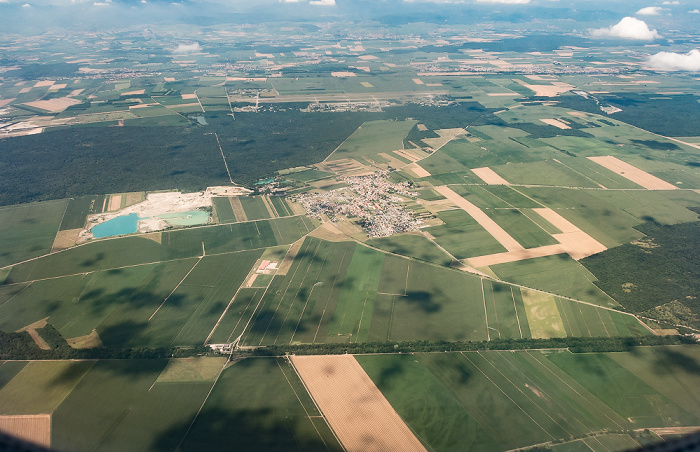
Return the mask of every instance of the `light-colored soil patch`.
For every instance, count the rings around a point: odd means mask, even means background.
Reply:
[[[134,95],[140,95],[145,94],[145,89],[141,89],[139,90],[135,90],[121,93],[121,96]]]
[[[488,167],[483,167],[479,168],[475,168],[471,170],[475,174],[486,183],[490,185],[510,185],[510,183],[490,168]]]
[[[164,77],[164,81],[169,82],[175,82],[176,79],[173,77]]]
[[[550,208],[535,208],[534,211],[562,232],[561,234],[553,234],[552,237],[556,239],[561,245],[563,250],[570,255],[573,259],[578,260],[606,250],[605,246],[590,236]]]
[[[677,187],[655,176],[654,176],[612,156],[600,156],[598,157],[588,157],[588,159],[641,186],[650,190],[675,190],[679,188]]]
[[[295,202],[291,202],[288,198],[287,203],[291,210],[293,215],[305,215],[306,213],[305,209],[304,208],[301,204]]]
[[[397,168],[401,168],[407,165],[408,164],[387,153],[378,153],[379,156],[384,158],[388,161],[387,164],[392,167],[396,169]]]
[[[80,233],[82,229],[72,229],[70,230],[58,231],[55,238],[51,251],[54,252],[72,247],[76,244]]]
[[[92,332],[87,335],[66,339],[69,346],[76,349],[84,349],[99,348],[104,347],[99,336],[95,329],[93,329]]]
[[[121,195],[126,197],[126,205],[127,207],[142,201],[145,200],[145,193],[143,192],[129,192],[131,193],[126,193]]]
[[[341,232],[352,239],[362,242],[368,240],[368,236],[361,226],[354,221],[341,217],[336,217],[337,221],[336,226]]]
[[[244,210],[240,200],[238,197],[229,197],[229,201],[233,212],[238,222],[247,221],[247,216]]]
[[[423,124],[417,124],[416,126],[419,131],[425,131],[429,130],[426,128],[428,127]]]
[[[56,81],[47,80],[43,80],[45,81],[39,81],[33,85],[35,86],[33,87],[48,87],[52,86],[55,82]]]
[[[334,77],[356,77],[356,74],[352,72],[339,71],[337,72],[331,72],[331,75]]]
[[[566,92],[574,88],[574,86],[565,83],[559,82],[555,82],[550,85],[533,85],[529,84],[522,80],[518,79],[512,79],[521,85],[526,87],[534,92],[536,96],[555,97],[562,93]]]
[[[300,250],[304,240],[303,237],[292,244],[287,251],[287,252],[282,260],[279,265],[276,274],[282,276],[287,274],[293,262]]]
[[[418,161],[425,158],[429,155],[423,151],[417,149],[413,150],[396,150],[392,152],[413,162]]]
[[[540,121],[546,124],[554,126],[560,129],[571,129],[571,127],[563,122],[557,119],[549,118],[551,119],[540,119]]]
[[[324,223],[309,234],[309,236],[319,238],[325,240],[336,242],[349,240],[349,237],[346,235],[332,223],[326,220]]]
[[[375,86],[370,83],[365,81],[361,82],[360,82],[362,86],[368,88],[372,88]]]
[[[32,339],[39,348],[43,350],[49,350],[50,346],[46,342],[38,333],[36,330],[43,328],[47,325],[47,321],[48,317],[28,325],[16,331],[17,332],[28,332]]]
[[[116,211],[120,209],[121,208],[122,200],[122,195],[110,195],[109,200],[108,209],[106,210],[111,211]]]
[[[439,199],[441,200],[428,201],[422,200],[421,203],[427,210],[434,214],[442,211],[456,209],[454,203],[448,199]]]
[[[181,98],[184,99],[197,99],[197,95],[195,94],[181,94]]]
[[[486,95],[490,97],[508,97],[519,96],[517,93],[513,92],[510,92],[506,93],[487,93]]]
[[[324,356],[293,356],[291,360],[308,390],[341,443],[347,451],[422,451],[426,450],[378,389],[356,360],[352,355],[326,355]]]
[[[489,217],[479,208],[459,195],[447,186],[438,186],[433,188],[470,215],[500,243],[509,251],[521,250],[525,248],[514,239],[493,220]]]
[[[253,286],[258,275],[257,273],[253,273],[248,279],[246,282],[244,287],[248,288],[253,287]]]
[[[566,333],[553,295],[529,290],[521,290],[523,302],[526,310],[528,321],[533,339],[541,338],[562,337],[566,337]]]
[[[416,177],[422,178],[431,176],[431,174],[417,163],[414,162],[404,167],[403,170]]]
[[[423,81],[417,78],[413,78],[415,79],[412,79],[415,84],[419,85],[423,85],[424,83]]]
[[[16,437],[33,444],[47,448],[50,447],[51,437],[51,414],[39,414],[37,415],[6,415],[0,416],[0,432]]]
[[[214,381],[220,372],[227,359],[226,357],[191,357],[185,358],[170,359],[168,363],[156,380],[157,383],[170,382],[185,382],[208,381]]]
[[[162,242],[162,233],[160,232],[150,232],[152,233],[140,234],[137,236],[154,241],[157,243],[161,244]]]
[[[15,100],[15,98],[11,98],[9,99],[0,99],[0,107],[3,107],[8,104]]]
[[[469,258],[467,262],[473,266],[479,268],[505,263],[514,262],[532,258],[549,256],[563,253],[565,252],[562,245],[557,244],[534,248],[517,250],[515,251],[500,253]]]
[[[378,57],[373,55],[362,55],[358,57],[358,59],[365,60],[374,60],[378,59]]]
[[[277,215],[276,211],[269,198],[267,195],[263,195],[261,198],[271,218],[275,218],[279,216],[280,215]]]
[[[25,103],[25,105],[55,113],[60,112],[73,105],[81,103],[82,101],[68,97],[62,97],[58,98],[46,100],[39,100]]]

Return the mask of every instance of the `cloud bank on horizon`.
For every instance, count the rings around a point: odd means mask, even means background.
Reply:
[[[193,43],[183,44],[185,43],[177,45],[177,47],[171,50],[173,54],[189,54],[194,53],[201,52],[202,49],[199,43]]]
[[[685,54],[670,52],[660,52],[649,57],[646,62],[647,66],[653,69],[671,71],[685,71],[696,72],[700,71],[700,49],[694,49]]]
[[[623,18],[620,22],[610,27],[590,30],[590,34],[594,37],[610,37],[634,40],[642,40],[649,41],[663,37],[654,29],[650,29],[644,21],[630,16]]]

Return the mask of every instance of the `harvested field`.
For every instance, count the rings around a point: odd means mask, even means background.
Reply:
[[[352,355],[293,356],[292,361],[302,380],[345,449],[349,451],[383,451],[390,450],[413,451],[426,450],[378,389],[360,365]]]
[[[417,163],[413,163],[404,167],[403,170],[417,177],[421,178],[423,177],[427,177],[431,176],[431,174]]]
[[[675,190],[679,188],[677,187],[655,176],[654,176],[612,156],[600,156],[598,157],[588,157],[588,159],[641,186],[650,190]]]
[[[394,168],[401,168],[407,165],[406,164],[406,163],[391,155],[387,153],[379,153],[378,155],[383,158],[387,160],[387,164],[393,167]]]
[[[42,337],[38,334],[36,330],[43,328],[47,325],[47,321],[48,317],[28,325],[16,331],[19,332],[28,332],[31,337],[35,343],[40,349],[49,351],[50,347]]]
[[[488,167],[484,167],[480,168],[476,168],[472,169],[475,174],[485,182],[490,185],[510,185],[510,183],[490,168]]]
[[[493,254],[470,258],[468,260],[469,264],[478,268],[505,263],[514,262],[537,257],[551,256],[565,252],[561,245],[549,245],[540,247],[528,249],[523,249],[509,252]]]
[[[565,123],[557,119],[540,119],[540,121],[546,124],[551,125],[560,129],[571,129],[571,127]]]
[[[184,99],[196,99],[197,97],[197,95],[195,94],[181,94],[181,98]]]
[[[2,107],[10,103],[15,100],[15,98],[11,98],[9,99],[0,99],[0,107]]]
[[[278,268],[276,275],[282,276],[286,275],[295,259],[304,242],[304,238],[302,238],[291,244],[287,252],[281,262]]]
[[[121,208],[122,200],[122,195],[110,195],[109,200],[107,211],[115,211],[120,209]]]
[[[239,197],[229,197],[229,201],[233,212],[236,219],[239,222],[248,220]]]
[[[437,138],[423,138],[422,141],[432,148],[437,150],[453,139],[457,136],[466,132],[463,128],[454,128],[452,129],[443,129],[435,130],[435,133],[440,136]]]
[[[70,229],[68,230],[58,231],[51,249],[51,252],[55,252],[61,250],[69,248],[75,245],[82,229]]]
[[[12,415],[0,416],[0,431],[39,446],[50,447],[51,437],[51,414],[39,414],[37,415]]]
[[[82,349],[99,348],[103,347],[101,340],[96,330],[93,328],[92,332],[87,335],[71,338],[65,339],[69,346],[76,349]]]
[[[79,104],[82,101],[67,97],[63,97],[47,100],[41,100],[25,103],[24,105],[44,110],[55,113],[60,112],[73,105]]]
[[[550,208],[537,208],[532,210],[559,229],[563,233],[551,235],[561,243],[564,250],[573,258],[577,260],[606,250],[607,248]]]
[[[412,150],[398,150],[392,151],[396,154],[413,162],[420,160],[428,156],[429,155],[422,151]]]
[[[446,186],[438,186],[433,188],[470,215],[475,220],[485,229],[502,245],[509,251],[523,250],[523,247],[495,222],[476,206],[459,195],[450,188]]]
[[[524,81],[519,79],[514,79],[514,81],[527,88],[535,92],[535,96],[555,97],[562,93],[566,92],[574,88],[573,86],[565,83],[559,82],[555,82],[551,85],[534,85],[528,84]]]

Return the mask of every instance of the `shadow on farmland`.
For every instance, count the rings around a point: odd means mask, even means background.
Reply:
[[[81,262],[80,265],[82,267],[90,267],[96,265],[105,259],[105,253],[101,252],[96,254],[93,258],[87,259]]]
[[[700,375],[700,362],[692,357],[669,348],[660,348],[656,354],[658,358],[653,367],[655,374],[662,375],[673,374],[678,371],[688,372],[696,375]]]
[[[314,430],[307,427],[308,418],[284,416],[284,410],[274,411],[270,408],[248,409],[237,409],[233,407],[229,410],[213,407],[202,411],[185,438],[179,451],[220,450],[291,451],[295,450],[312,451],[342,450],[336,442],[325,444],[322,439],[315,434],[307,433]],[[160,434],[147,449],[155,451],[171,451],[176,449],[190,425],[190,420],[174,425]]]
[[[145,330],[147,326],[147,322],[136,322],[131,320],[127,320],[107,327],[98,332],[103,343],[107,347],[122,348],[127,346],[130,340]]]
[[[435,295],[442,295],[441,291],[438,290],[434,292],[420,291],[407,291],[406,296],[401,299],[408,303],[417,305],[422,310],[427,313],[435,313],[441,309],[441,305],[434,301]]]

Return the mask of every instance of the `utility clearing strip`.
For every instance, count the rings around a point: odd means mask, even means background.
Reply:
[[[426,451],[424,447],[384,397],[360,365],[352,355],[324,355],[320,356],[292,356],[291,361],[320,410],[346,450],[350,452],[359,451]]]

